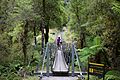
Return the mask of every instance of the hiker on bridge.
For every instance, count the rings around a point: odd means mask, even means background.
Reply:
[[[57,44],[58,48],[61,47],[62,43],[62,40],[59,36],[57,39]]]

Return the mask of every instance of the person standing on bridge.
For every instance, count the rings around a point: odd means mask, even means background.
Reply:
[[[62,43],[62,40],[59,36],[57,39],[57,45],[60,50]]]
[[[58,37],[57,40],[57,45],[59,48],[60,44],[60,37]]]

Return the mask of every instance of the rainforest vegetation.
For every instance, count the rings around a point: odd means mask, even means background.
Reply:
[[[20,80],[24,79],[27,75],[32,75],[32,72],[36,70],[36,65],[38,66],[37,67],[42,65],[41,62],[41,57],[43,54],[43,50],[47,43],[48,42],[54,43],[56,35],[61,32],[64,32],[63,38],[66,43],[71,43],[76,40],[76,48],[77,48],[80,60],[84,63],[85,68],[87,68],[87,61],[88,57],[93,56],[92,60],[93,60],[97,63],[104,63],[106,66],[106,70],[109,70],[107,71],[105,79],[107,80],[113,78],[116,80],[120,80],[120,1],[118,0],[0,0],[0,80]]]

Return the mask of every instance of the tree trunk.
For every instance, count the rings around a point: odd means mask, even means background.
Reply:
[[[43,54],[44,46],[44,25],[42,21],[42,30],[41,28],[42,36],[42,49],[41,54]]]
[[[45,44],[47,44],[49,37],[49,20],[46,27],[45,25],[46,34],[45,32]]]
[[[34,42],[36,47],[37,42],[36,35],[36,29],[34,24]]]
[[[26,19],[26,23],[24,27],[22,28],[24,29],[22,37],[22,49],[24,57],[24,66],[28,65],[27,64],[27,51],[28,39],[27,41],[28,35],[28,21]]]
[[[80,29],[80,47],[81,49],[85,47],[85,39],[84,28],[82,26]]]
[[[42,19],[42,20],[41,33],[42,31],[42,47],[41,54],[43,54],[44,48],[44,34],[45,22],[45,0],[43,0],[43,4],[42,2],[43,6],[42,4],[43,8]]]
[[[78,25],[78,29],[80,26],[80,34],[79,32],[80,36],[80,43],[79,48],[82,48],[80,49],[84,48],[85,44],[85,33],[84,35],[85,28],[83,27],[81,27],[80,22],[79,10],[77,6],[76,10],[77,10],[76,14]]]

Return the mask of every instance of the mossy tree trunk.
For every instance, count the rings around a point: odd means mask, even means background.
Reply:
[[[80,20],[79,12],[79,8],[77,6],[76,8],[76,14],[78,26],[79,32],[79,43],[78,47],[82,49],[83,48],[85,47],[85,33],[84,35],[85,28],[83,27],[81,27]]]
[[[24,58],[24,68],[27,64],[27,51],[28,39],[27,40],[28,36],[28,31],[29,33],[28,28],[28,21],[26,19],[25,24],[23,27],[23,32],[21,37],[22,49],[23,54]]]

